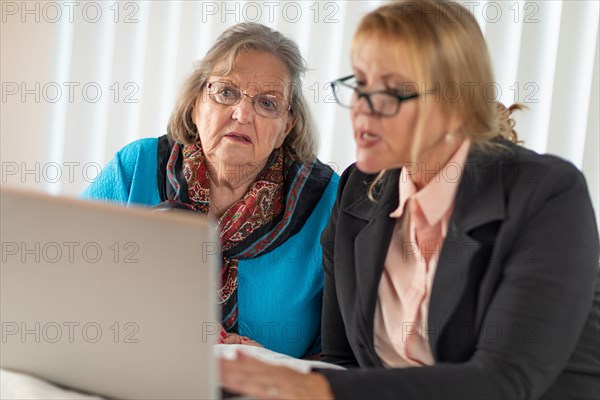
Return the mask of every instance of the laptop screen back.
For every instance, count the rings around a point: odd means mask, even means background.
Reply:
[[[115,398],[148,399],[196,399],[217,397],[216,368],[211,348],[218,335],[215,299],[219,246],[212,229],[204,218],[187,213],[169,212],[154,213],[148,210],[127,208],[23,192],[2,187],[0,200],[2,256],[0,274],[0,320],[2,329],[0,363],[2,368],[25,372],[76,389]]]

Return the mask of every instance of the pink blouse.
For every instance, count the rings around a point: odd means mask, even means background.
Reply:
[[[425,187],[417,191],[407,167],[401,170],[399,181],[399,207],[389,216],[397,219],[386,258],[384,270],[379,285],[374,321],[374,341],[376,353],[387,367],[402,367],[432,365],[434,361],[429,345],[428,334],[435,335],[434,331],[428,332],[428,312],[431,290],[440,252],[453,209],[454,201],[470,146],[470,141],[466,139],[448,162]]]

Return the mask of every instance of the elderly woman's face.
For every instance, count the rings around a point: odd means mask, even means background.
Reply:
[[[293,117],[287,109],[290,99],[290,78],[285,66],[279,59],[265,52],[253,51],[243,51],[238,54],[231,72],[225,76],[214,75],[209,77],[207,81],[212,88],[203,87],[203,93],[199,95],[194,108],[194,121],[198,129],[201,143],[207,160],[226,174],[244,173],[244,171],[254,171],[262,169],[273,150],[282,146],[285,138],[294,125]],[[265,94],[274,96],[285,105],[286,111],[279,117],[271,118],[263,115],[273,104],[264,102],[253,105],[252,97]],[[226,85],[218,87],[221,101],[232,97],[231,89],[237,87],[246,95],[237,104],[231,105],[221,104],[207,95],[207,91],[215,89],[216,85],[222,85],[214,82],[222,82]],[[261,110],[261,114],[257,113],[257,109]]]
[[[424,128],[422,141],[419,147],[419,162],[430,159],[430,155],[444,138],[449,129],[435,100],[437,96],[424,96],[402,102],[398,113],[390,117],[377,116],[372,114],[366,100],[361,98],[351,112],[354,135],[357,146],[357,166],[362,172],[375,173],[385,169],[397,168],[411,162],[411,151],[415,137],[415,131],[420,104],[426,101],[430,103],[431,111]],[[409,55],[403,43],[393,44],[399,48],[395,50],[396,56],[390,55],[389,44],[383,43],[375,38],[366,38],[358,46],[352,58],[352,64],[358,89],[364,92],[383,91],[398,95],[406,96],[426,89],[415,85],[416,80],[409,61]]]

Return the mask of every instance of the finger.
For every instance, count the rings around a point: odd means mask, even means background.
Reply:
[[[248,367],[248,363],[243,361],[237,361],[221,360],[220,369],[221,384],[224,388],[230,391],[255,398],[268,398],[272,393],[270,382],[269,375],[253,367]]]
[[[224,341],[225,344],[241,344],[242,342],[242,338],[240,335],[233,333],[227,333],[227,334]]]
[[[260,343],[245,336],[243,336],[233,333],[228,333],[224,340],[225,345],[226,344],[240,344],[260,347],[264,347]]]
[[[225,343],[225,341],[227,337],[227,333],[221,324],[219,324],[220,330],[219,343],[221,344]]]
[[[228,363],[226,367],[231,368],[236,373],[240,373],[244,375],[244,378],[247,378],[257,382],[268,382],[273,379],[273,374],[280,370],[281,367],[277,366],[261,361],[261,360],[249,355],[242,350],[238,349],[236,352],[236,359],[231,361],[234,365]]]
[[[241,340],[241,344],[248,345],[248,346],[263,347],[261,344],[256,341],[253,340],[246,337],[242,337]]]
[[[244,362],[253,363],[257,363],[267,365],[255,357],[249,355],[244,351],[238,348],[236,351],[236,356],[239,361]]]
[[[220,360],[220,365],[222,374],[227,374],[228,376],[232,376],[236,374],[240,374],[245,376],[250,375],[258,375],[252,379],[262,379],[261,373],[267,376],[269,374],[264,372],[271,366],[251,357],[248,357],[240,359],[240,353],[236,353],[236,359],[226,359],[224,358]]]
[[[255,379],[253,376],[255,373],[254,369],[243,362],[241,362],[234,360],[221,360],[220,367],[220,377],[221,383],[225,386],[238,383],[243,381],[247,379]]]

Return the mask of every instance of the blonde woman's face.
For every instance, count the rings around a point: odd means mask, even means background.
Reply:
[[[235,86],[222,86],[221,91],[223,98],[231,97],[231,87],[239,87],[246,95],[235,105],[220,104],[207,95],[207,88],[199,95],[194,107],[193,118],[198,130],[201,144],[207,160],[226,174],[234,174],[240,171],[260,171],[274,149],[281,147],[286,136],[294,125],[290,112],[286,112],[279,118],[270,118],[257,114],[250,96],[261,94],[273,95],[289,105],[290,79],[283,63],[277,58],[265,52],[253,51],[243,51],[238,54],[231,72],[225,76],[215,75],[209,77],[207,83],[222,82]]]
[[[363,96],[351,111],[354,137],[357,147],[357,168],[366,173],[376,173],[384,169],[398,168],[412,162],[434,162],[436,150],[444,138],[448,130],[435,96],[431,95],[422,96],[402,102],[398,113],[391,117],[376,116],[372,113],[366,100]],[[352,65],[358,89],[363,92],[384,91],[394,94],[405,96],[426,90],[423,85],[416,82],[415,75],[409,62],[409,54],[404,44],[395,42],[391,51],[390,44],[372,37],[363,39],[356,48],[352,58]],[[419,148],[417,160],[413,160],[411,151],[415,143],[415,131],[419,109],[425,102],[429,103],[430,109]]]

